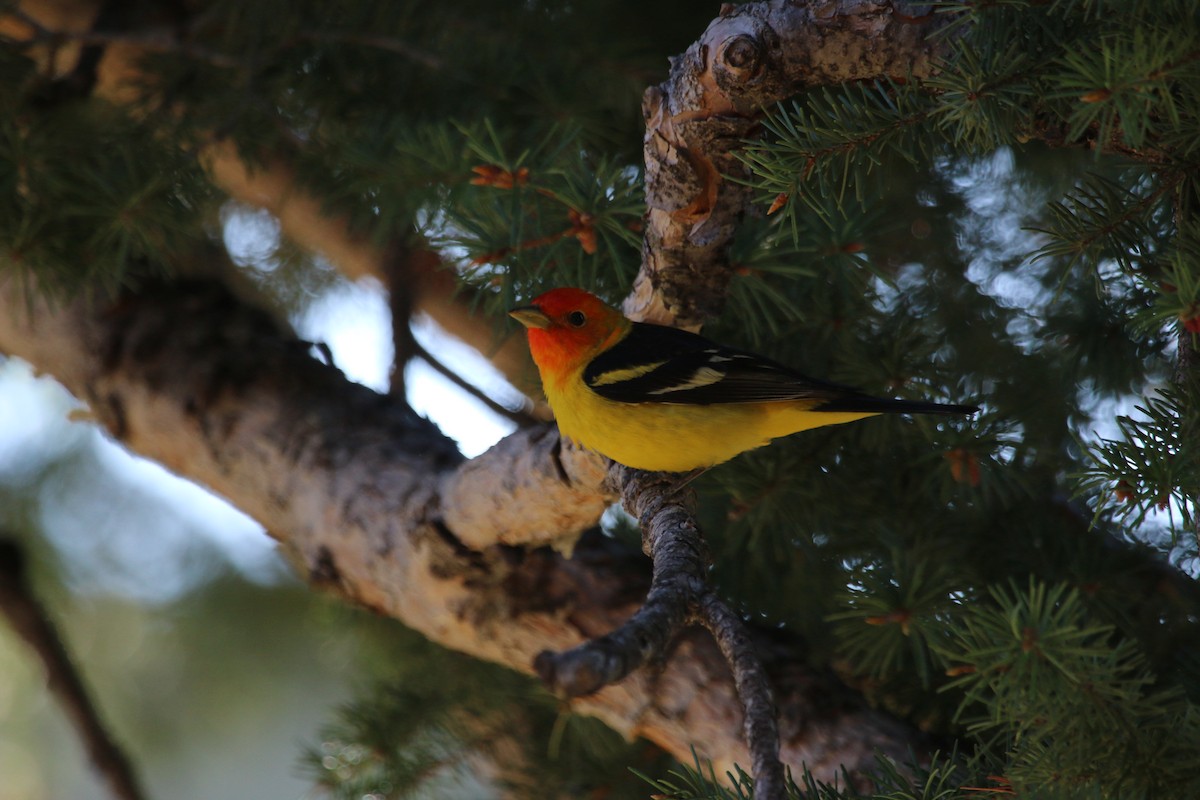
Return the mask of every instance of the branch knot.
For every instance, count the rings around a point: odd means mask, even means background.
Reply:
[[[762,71],[765,59],[764,49],[758,38],[745,34],[741,34],[727,41],[722,47],[714,66],[723,65],[728,73],[742,83],[747,83],[755,79]]]

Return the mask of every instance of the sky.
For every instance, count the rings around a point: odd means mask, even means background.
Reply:
[[[383,290],[373,280],[356,283],[343,283],[324,295],[295,322],[298,334],[308,340],[325,342],[330,348],[336,364],[351,379],[383,393],[388,389],[388,372],[393,358],[389,311]],[[482,452],[515,428],[513,424],[460,390],[422,360],[416,358],[407,366],[406,375],[410,404],[414,410],[435,422],[444,433],[456,441],[464,455],[472,457]],[[519,395],[490,364],[473,349],[448,336],[429,317],[417,316],[412,327],[417,341],[441,362],[501,402],[518,403]]]

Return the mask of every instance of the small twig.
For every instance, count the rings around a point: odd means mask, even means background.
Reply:
[[[1185,385],[1189,382],[1200,379],[1200,355],[1197,351],[1195,341],[1195,335],[1179,326],[1178,339],[1178,346],[1174,377],[1175,383],[1181,386]]]
[[[1179,324],[1178,339],[1178,350],[1176,359],[1174,380],[1177,386],[1186,393],[1186,397],[1195,398],[1196,385],[1200,380],[1200,355],[1196,347],[1196,336]],[[1200,545],[1200,514],[1193,514],[1191,534],[1196,545]],[[1200,507],[1200,497],[1193,495],[1190,499],[1194,506]]]
[[[412,293],[409,272],[410,250],[399,242],[393,242],[386,247],[382,263],[391,321],[393,352],[389,390],[394,397],[406,398],[405,369],[412,356],[417,355],[415,338],[410,324],[413,310]]]
[[[780,744],[775,705],[769,681],[743,621],[711,590],[701,595],[695,619],[712,634],[731,669],[738,695],[743,704],[745,716],[743,728],[751,757],[756,799],[773,800],[786,796],[785,772],[779,756]]]
[[[495,413],[512,421],[520,428],[525,428],[544,423],[525,411],[511,409],[498,402],[464,379],[456,372],[442,363],[433,355],[426,350],[419,342],[413,339],[410,344],[412,353],[426,362],[434,369],[461,389],[477,399]]]
[[[417,341],[412,332],[411,320],[414,310],[416,279],[412,273],[416,252],[403,244],[394,243],[389,245],[382,260],[382,270],[391,313],[392,335],[394,352],[389,391],[394,396],[403,398],[405,394],[404,368],[413,357],[421,358],[436,371],[497,414],[511,420],[521,429],[542,423],[523,409],[510,409],[499,403],[444,364]]]
[[[624,508],[639,520],[643,536],[643,549],[653,562],[653,580],[645,604],[616,631],[561,653],[542,652],[535,661],[535,670],[552,689],[571,697],[588,694],[622,679],[632,671],[661,657],[688,624],[696,622],[710,630],[733,673],[736,689],[745,710],[744,731],[751,756],[756,800],[782,800],[785,796],[784,768],[779,758],[780,743],[773,699],[767,675],[742,621],[707,586],[708,551],[690,510],[682,502],[678,476],[641,472],[614,465],[608,479],[620,487]]]
[[[443,59],[408,42],[394,37],[377,34],[348,31],[302,31],[294,37],[301,41],[309,41],[321,44],[347,44],[395,53],[432,70],[444,70],[447,66]]]
[[[218,67],[240,69],[248,65],[236,57],[182,39],[174,29],[166,27],[150,28],[140,32],[130,33],[93,30],[83,31],[71,31],[51,29],[41,24],[36,18],[17,8],[0,11],[30,28],[32,35],[24,37],[5,35],[0,40],[17,45],[47,44],[57,46],[65,42],[104,46],[112,44],[132,45],[151,52],[176,54]],[[282,43],[281,50],[287,50],[299,43],[338,44],[380,50],[396,54],[432,70],[438,71],[446,69],[446,63],[443,59],[408,42],[398,38],[375,33],[331,30],[327,31],[301,31]]]
[[[143,800],[143,795],[128,759],[105,727],[53,624],[42,606],[33,595],[25,579],[23,553],[11,539],[0,539],[0,608],[12,628],[42,660],[48,688],[58,699],[77,731],[94,766],[108,783],[113,795],[121,800]]]

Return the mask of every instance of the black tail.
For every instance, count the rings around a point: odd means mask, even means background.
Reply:
[[[848,395],[833,399],[813,409],[820,412],[904,413],[909,414],[936,414],[949,415],[972,414],[979,410],[978,406],[968,405],[945,404],[930,402],[880,398],[864,395]]]

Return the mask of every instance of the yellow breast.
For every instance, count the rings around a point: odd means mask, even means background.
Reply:
[[[809,411],[801,401],[699,405],[660,403],[622,403],[606,399],[585,385],[580,371],[565,377],[557,386],[547,381],[545,390],[562,434],[585,447],[630,467],[651,471],[685,472],[722,463],[745,451],[768,444],[772,439],[815,427],[852,421],[871,415],[866,413],[826,413]]]

